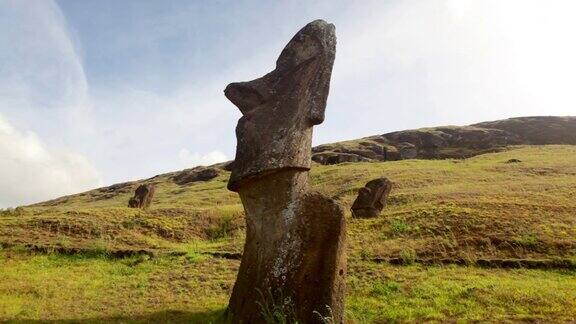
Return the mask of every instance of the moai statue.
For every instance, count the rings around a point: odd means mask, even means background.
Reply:
[[[385,177],[379,178],[369,181],[364,187],[359,190],[358,195],[351,208],[353,217],[358,218],[372,218],[378,216],[386,205],[386,201],[392,189],[393,183]]]
[[[128,201],[128,207],[135,208],[140,208],[144,209],[149,207],[154,195],[155,189],[153,184],[140,184],[137,188],[133,197]]]
[[[302,28],[285,47],[277,61],[275,70],[260,78],[247,82],[231,83],[225,90],[225,96],[243,112],[236,129],[237,149],[228,188],[239,193],[246,214],[247,232],[243,255],[238,275],[228,307],[228,315],[233,323],[262,323],[269,311],[282,304],[288,318],[303,323],[321,322],[321,316],[332,316],[336,324],[343,322],[344,310],[346,263],[345,248],[345,220],[342,208],[333,200],[318,193],[308,191],[308,174],[311,164],[311,142],[313,126],[323,122],[335,52],[335,26],[317,19]]]

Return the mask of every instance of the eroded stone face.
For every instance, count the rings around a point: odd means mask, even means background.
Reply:
[[[228,186],[230,190],[237,191],[244,182],[275,170],[284,169],[292,169],[309,170],[311,162],[311,149],[312,127],[323,122],[335,52],[336,39],[334,25],[318,20],[307,25],[299,31],[285,47],[277,61],[275,70],[258,79],[250,81],[229,84],[225,90],[226,97],[239,108],[243,115],[239,121],[236,130],[238,142],[235,161]]]
[[[386,205],[386,200],[392,189],[392,182],[386,178],[380,178],[369,181],[364,187],[360,189],[358,195],[351,208],[353,216],[357,218],[366,218],[377,217]]]

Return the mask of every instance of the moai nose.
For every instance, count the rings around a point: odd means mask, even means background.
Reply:
[[[253,82],[249,81],[250,82],[242,82],[232,83],[228,85],[224,91],[226,97],[245,115],[250,111],[264,102],[264,98],[255,87],[251,83]]]

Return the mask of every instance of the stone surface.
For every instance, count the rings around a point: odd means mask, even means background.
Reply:
[[[242,183],[269,171],[288,168],[309,170],[311,163],[311,150],[312,126],[323,122],[332,68],[335,56],[336,39],[333,25],[318,20],[307,25],[292,38],[278,58],[275,70],[253,81],[233,83],[227,86],[225,90],[226,97],[239,108],[243,115],[240,119],[236,128],[237,144],[236,156],[228,188],[236,192]]]
[[[403,142],[397,145],[398,153],[398,157],[401,159],[413,159],[417,157],[418,155],[418,148],[413,144],[407,142]]]
[[[366,162],[371,160],[365,157],[361,156],[355,154],[345,153],[325,152],[327,153],[322,153],[314,155],[314,161],[325,165],[338,164],[348,162]]]
[[[263,323],[267,308],[275,304],[286,304],[291,309],[289,322],[320,323],[321,319],[316,312],[328,317],[331,308],[336,323],[343,322],[346,269],[345,240],[345,218],[341,207],[333,200],[316,193],[308,192],[308,173],[311,163],[311,145],[312,127],[323,121],[335,51],[334,25],[318,20],[307,25],[299,31],[285,47],[277,61],[275,70],[256,80],[229,84],[225,91],[225,96],[238,107],[243,115],[236,128],[238,144],[228,188],[239,193],[246,215],[246,240],[240,268],[228,307],[229,320],[234,323]]]
[[[294,317],[301,323],[319,323],[319,318],[313,312],[317,311],[325,316],[329,315],[325,306],[331,307],[336,323],[342,322],[344,305],[346,265],[345,250],[345,221],[343,209],[334,201],[318,193],[307,193],[307,173],[296,170],[285,170],[270,175],[241,188],[241,198],[246,212],[247,230],[242,260],[237,279],[230,299],[229,310],[235,323],[262,323],[262,305],[288,302],[294,310]]]
[[[380,178],[369,181],[364,187],[360,189],[358,195],[351,208],[352,214],[354,218],[370,218],[378,216],[386,205],[386,200],[392,189],[392,182],[386,178]]]
[[[560,116],[535,116],[533,117],[520,117],[488,122],[479,123],[471,126],[488,129],[498,129],[516,135],[520,140],[520,144],[533,145],[560,144],[576,145],[576,117],[572,116],[558,117]]]
[[[208,181],[218,176],[219,172],[217,168],[211,167],[197,167],[195,168],[186,170],[179,172],[172,177],[172,179],[176,184],[180,185],[184,185],[195,182],[202,181]]]
[[[148,208],[152,201],[154,194],[155,189],[153,184],[140,184],[137,188],[133,197],[128,201],[128,207],[135,208]]]

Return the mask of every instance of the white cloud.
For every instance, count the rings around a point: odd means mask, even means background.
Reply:
[[[508,1],[433,0],[427,1],[363,1],[336,18],[338,45],[326,122],[315,130],[315,143],[331,142],[409,128],[450,124],[463,124],[518,116],[541,115],[573,115],[576,102],[576,92],[572,90],[576,77],[575,43],[570,41],[572,32],[576,27],[576,20],[570,18],[576,7],[575,1],[512,0]]]
[[[56,150],[48,147],[32,132],[23,132],[16,129],[0,116],[0,208],[32,203],[93,188],[101,184],[98,172],[83,155],[66,150]]]
[[[225,10],[208,19],[238,20],[214,31],[203,21],[190,19],[201,5],[178,9],[176,18],[170,10],[147,15],[131,10],[132,19],[126,20],[122,10],[82,20],[82,12],[63,8],[76,32],[70,28],[57,3],[51,0],[0,0],[0,111],[16,129],[33,130],[37,137],[21,132],[21,138],[35,138],[36,145],[28,144],[20,154],[47,151],[53,157],[66,155],[46,148],[67,147],[89,158],[101,171],[106,184],[151,176],[183,167],[220,162],[234,154],[234,128],[240,113],[221,93],[227,83],[259,77],[272,69],[281,48],[297,29],[310,20],[322,17],[337,25],[338,47],[326,122],[315,129],[314,143],[318,144],[410,128],[443,124],[462,124],[517,115],[552,114],[572,114],[576,98],[572,90],[576,68],[572,58],[576,50],[569,37],[575,23],[569,17],[575,6],[569,1],[507,1],[440,0],[436,1],[322,1],[306,6],[290,3],[260,7],[248,16]],[[101,70],[103,62],[116,63],[118,73],[106,78]],[[274,26],[268,26],[260,17],[273,17]],[[85,58],[73,35],[78,35],[86,54]],[[132,66],[125,70],[121,68],[128,58]],[[22,192],[23,202],[29,193]],[[87,9],[85,4],[74,7]]]
[[[188,149],[184,148],[179,151],[178,157],[180,162],[182,166],[187,168],[190,167],[201,165],[205,166],[210,165],[228,160],[225,154],[221,152],[217,151],[213,151],[208,153],[204,155],[197,153],[191,153]]]
[[[81,135],[88,133],[91,128],[88,85],[77,45],[72,39],[61,11],[55,1],[25,1],[9,0],[0,2],[0,207],[27,204],[91,188],[102,183],[95,168],[83,154],[77,153],[81,145],[73,145],[85,142]],[[86,143],[85,152],[89,151],[90,143]],[[61,147],[75,147],[71,149],[57,149]]]

